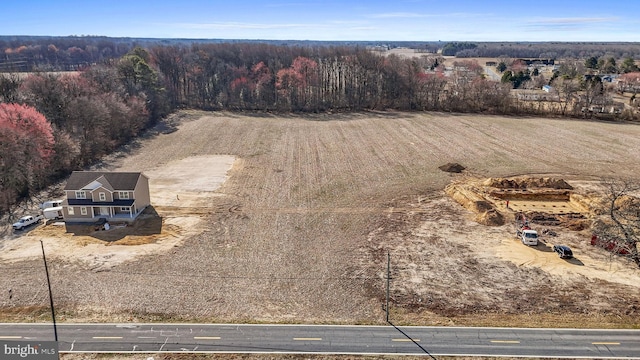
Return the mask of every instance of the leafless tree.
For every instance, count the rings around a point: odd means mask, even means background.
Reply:
[[[606,184],[606,196],[602,206],[604,217],[601,221],[597,221],[594,227],[594,232],[599,238],[604,239],[610,246],[610,250],[626,255],[631,259],[640,267],[640,257],[637,246],[640,241],[640,196],[640,182],[629,180],[609,180],[605,182]]]
[[[560,77],[555,80],[553,84],[558,92],[560,99],[561,111],[562,115],[566,115],[570,105],[574,102],[574,98],[580,87],[579,82],[574,79],[564,77]]]

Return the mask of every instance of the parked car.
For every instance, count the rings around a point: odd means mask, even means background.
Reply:
[[[553,247],[553,251],[557,253],[559,257],[565,259],[572,258],[573,256],[572,250],[567,246],[565,245],[554,245]]]

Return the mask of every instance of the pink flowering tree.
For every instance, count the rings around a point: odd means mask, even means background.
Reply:
[[[53,154],[54,137],[51,125],[44,116],[32,107],[24,105],[1,103],[0,108],[0,211],[6,211],[16,198],[22,196],[27,196],[32,189],[36,188],[42,184],[42,179],[48,166],[48,162]]]

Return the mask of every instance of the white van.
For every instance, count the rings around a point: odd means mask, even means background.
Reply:
[[[537,231],[533,230],[522,230],[521,233],[521,240],[523,244],[532,246],[536,246],[538,243],[538,236]]]

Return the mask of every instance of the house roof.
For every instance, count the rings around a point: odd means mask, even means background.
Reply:
[[[94,189],[95,181],[102,183],[106,188],[110,188],[116,191],[121,190],[134,190],[140,176],[145,176],[140,172],[103,172],[81,171],[73,171],[68,180],[64,189],[65,190],[79,190],[89,186]]]

